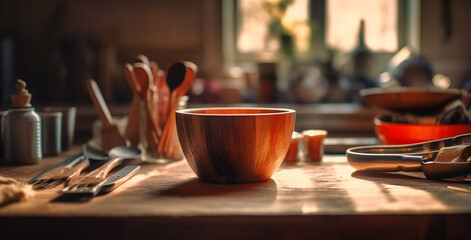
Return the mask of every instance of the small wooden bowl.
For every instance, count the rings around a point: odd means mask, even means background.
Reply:
[[[246,183],[259,182],[268,180],[281,164],[288,150],[290,144],[295,122],[295,111],[290,109],[254,108],[202,108],[200,109],[192,109],[180,110],[176,112],[176,121],[178,135],[183,152],[191,168],[200,179],[204,181],[220,183]]]

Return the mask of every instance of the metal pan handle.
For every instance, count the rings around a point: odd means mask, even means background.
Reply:
[[[422,166],[424,157],[422,156],[417,156],[397,154],[377,154],[357,153],[352,149],[348,149],[346,153],[349,164],[354,168],[359,171],[391,172],[402,171],[415,172],[419,172],[422,170]]]

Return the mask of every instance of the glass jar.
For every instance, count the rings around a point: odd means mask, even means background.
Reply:
[[[141,141],[145,150],[142,160],[149,163],[166,163],[183,159],[183,155],[178,138],[175,120],[170,114],[174,116],[175,112],[170,112],[166,118],[168,120],[162,121],[154,121],[147,115],[143,120],[144,131],[143,134],[144,136]],[[177,110],[184,109],[186,108],[188,100],[188,96],[181,96],[178,102]],[[165,125],[168,125],[168,133],[164,134]],[[149,113],[154,114],[156,110],[152,109]],[[158,113],[156,114],[163,115]],[[171,121],[173,122],[166,122]]]

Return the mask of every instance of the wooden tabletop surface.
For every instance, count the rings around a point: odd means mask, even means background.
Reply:
[[[34,197],[29,200],[0,207],[0,232],[8,236],[29,236],[27,232],[17,232],[18,226],[36,227],[37,234],[46,234],[53,229],[64,234],[79,226],[84,229],[99,229],[111,236],[121,239],[152,236],[157,231],[161,237],[189,236],[237,238],[249,235],[265,238],[274,235],[276,239],[292,236],[324,236],[328,238],[342,238],[341,232],[345,231],[353,236],[370,237],[383,236],[415,239],[429,236],[454,237],[470,236],[467,226],[471,223],[471,183],[467,180],[459,182],[425,180],[423,173],[381,173],[371,174],[355,172],[348,164],[344,155],[327,155],[320,164],[307,163],[283,164],[269,181],[252,184],[226,185],[201,182],[193,173],[185,160],[164,164],[142,164],[140,172],[113,192],[82,202],[60,200],[58,192],[60,187],[35,192]],[[41,170],[77,153],[77,149],[52,158],[45,158],[40,164],[27,166],[0,166],[0,176],[12,177],[22,181],[27,181]],[[77,238],[86,236],[87,231],[74,230]],[[233,233],[228,235],[223,229]]]

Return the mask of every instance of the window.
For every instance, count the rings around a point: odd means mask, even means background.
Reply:
[[[418,49],[418,16],[420,0],[250,0],[224,0],[223,5],[223,30],[224,62],[226,71],[235,66],[245,66],[247,62],[253,68],[261,63],[276,63],[276,90],[284,93],[280,101],[316,102],[320,101],[333,102],[349,101],[355,99],[358,90],[366,86],[371,87],[380,83],[378,78],[382,72],[388,71],[393,56],[402,48],[406,46],[414,52]],[[307,88],[303,84],[315,78],[317,83],[311,84],[309,93],[322,89],[322,93],[316,93],[314,98],[300,97],[299,91]],[[359,58],[353,58],[351,53],[362,53],[365,49],[360,44],[360,36],[365,45],[373,54],[363,61]],[[352,82],[351,77],[369,83],[362,85],[343,84]],[[342,90],[332,92],[344,92],[332,97],[326,92],[337,87]],[[310,75],[310,70],[322,71],[324,75]]]
[[[408,14],[407,9],[418,3],[414,0],[409,2],[402,0],[363,0],[359,1],[353,0],[232,0],[234,1],[223,1],[226,6],[224,12],[226,23],[228,19],[230,24],[225,23],[225,36],[228,32],[232,38],[233,57],[236,61],[265,60],[275,61],[284,47],[282,34],[288,34],[292,39],[292,43],[298,56],[307,56],[311,58],[316,58],[316,53],[310,54],[317,51],[321,48],[334,50],[341,53],[346,53],[352,51],[358,43],[358,32],[361,19],[365,21],[365,41],[368,48],[374,52],[381,53],[387,53],[389,57],[406,43],[411,41],[407,35],[408,28],[406,28]],[[229,10],[234,12],[227,15]]]
[[[256,0],[239,0],[238,5],[239,11],[237,35],[237,48],[240,53],[273,53],[279,51],[283,46],[280,36],[287,35],[293,38],[293,44],[297,46],[297,51],[303,52],[308,50],[309,46],[310,29],[309,25],[308,0],[268,0],[264,1]]]

